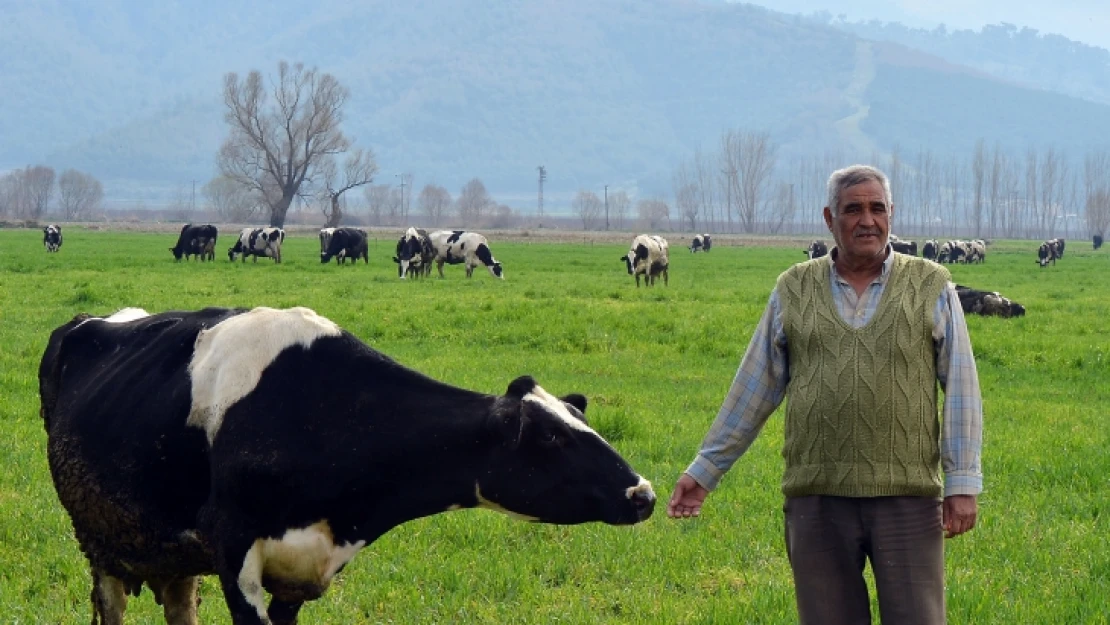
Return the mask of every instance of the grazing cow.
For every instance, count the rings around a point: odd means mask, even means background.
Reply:
[[[214,253],[218,232],[216,226],[209,224],[199,225],[185,224],[180,233],[178,241],[174,247],[169,248],[176,261],[180,261],[183,257],[188,261],[190,256],[195,256],[202,261],[209,260],[214,260]]]
[[[912,256],[917,256],[918,247],[916,242],[910,241],[896,240],[892,238],[890,244],[894,252]]]
[[[625,263],[629,274],[634,275],[637,287],[640,287],[640,276],[643,275],[645,286],[653,286],[658,275],[662,275],[666,287],[668,283],[669,275],[669,246],[666,240],[656,235],[641,234],[635,237],[626,255],[620,257]]]
[[[712,244],[711,236],[708,234],[700,234],[694,236],[691,242],[690,249],[691,253],[694,253],[700,250],[706,252],[710,251]]]
[[[363,548],[393,528],[413,519],[464,508],[485,508],[530,521],[559,524],[595,522],[626,526],[649,518],[656,500],[651,486],[585,421],[586,398],[579,394],[556,398],[526,375],[512,381],[503,395],[487,395],[443,384],[392,360],[307,308],[238,310],[210,308],[199,311],[153,314],[130,308],[103,319],[81,314],[52,333],[39,368],[41,412],[48,438],[47,452],[54,485],[92,570],[94,622],[121,624],[128,594],[137,594],[144,583],[152,588],[169,624],[195,624],[199,575],[218,574],[234,625],[293,624],[304,602],[321,597],[336,574]]]
[[[434,260],[437,266],[440,277],[444,278],[443,269],[444,263],[453,264],[465,263],[466,277],[470,278],[475,268],[480,265],[484,265],[494,277],[504,279],[502,265],[493,256],[488,244],[486,237],[478,233],[459,230],[447,231],[433,231],[429,236],[430,243],[434,252]]]
[[[818,240],[813,240],[810,244],[803,252],[809,260],[822,257],[828,254],[828,249],[826,244],[822,241]]]
[[[427,232],[423,229],[410,226],[398,241],[393,261],[398,264],[399,277],[404,280],[409,274],[418,277],[424,277],[430,274],[432,262],[436,255]]]
[[[320,249],[320,253],[323,254],[327,251],[332,236],[337,228],[331,227],[333,228],[324,228],[319,231]]]
[[[246,261],[247,256],[253,256],[256,263],[259,256],[273,258],[276,263],[281,263],[281,249],[285,236],[284,230],[280,228],[269,227],[261,228],[252,228],[248,227],[241,230],[239,237],[233,247],[228,250],[229,260],[234,261],[237,254],[242,254],[242,262]]]
[[[1064,256],[1064,252],[1066,243],[1065,239],[1059,238],[1050,240],[1056,244],[1056,252],[1057,258],[1061,258]]]
[[[43,228],[44,235],[43,242],[46,252],[58,252],[61,246],[63,238],[62,237],[61,227],[55,224],[51,224]]]
[[[1038,249],[1038,258],[1036,262],[1043,268],[1050,262],[1054,265],[1058,256],[1058,251],[1054,239],[1041,243]]]
[[[927,240],[924,245],[922,251],[922,257],[935,262],[937,260],[939,245],[936,240]]]
[[[941,244],[938,254],[937,263],[958,263],[965,253],[965,249],[962,241],[956,240],[951,240]]]
[[[334,256],[338,264],[344,264],[348,257],[354,265],[361,256],[368,265],[368,241],[366,232],[356,228],[343,227],[335,229],[330,238],[327,249],[321,253],[321,263],[328,263]]]
[[[968,242],[964,242],[965,257],[965,262],[970,263],[981,263],[985,262],[986,249],[985,244],[982,240],[975,240]]]
[[[1025,308],[1020,304],[1012,301],[996,292],[985,292],[956,284],[956,290],[964,313],[975,314],[986,316],[997,316],[1006,318],[1024,316]]]
[[[1093,235],[1092,241],[1094,250],[1098,250],[1102,246],[1103,242],[1103,237],[1098,234]]]

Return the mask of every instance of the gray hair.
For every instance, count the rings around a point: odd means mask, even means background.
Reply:
[[[882,171],[874,167],[866,165],[854,165],[835,171],[831,174],[827,182],[828,206],[833,213],[837,213],[839,198],[841,192],[856,185],[872,181],[879,182],[883,188],[888,208],[892,203],[892,198],[889,180]]]

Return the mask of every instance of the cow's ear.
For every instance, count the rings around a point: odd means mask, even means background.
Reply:
[[[578,409],[581,413],[585,414],[587,407],[587,398],[580,394],[570,394],[560,398],[564,402],[573,406]]]
[[[506,396],[521,400],[526,394],[532,392],[537,385],[535,380],[530,376],[525,375],[517,378],[510,383],[506,392]]]

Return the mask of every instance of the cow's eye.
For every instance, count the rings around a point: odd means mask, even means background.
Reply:
[[[541,443],[547,446],[555,446],[561,444],[561,436],[554,430],[545,431],[541,436]]]

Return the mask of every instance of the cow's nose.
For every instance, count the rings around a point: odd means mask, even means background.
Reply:
[[[635,509],[638,521],[643,521],[647,519],[652,515],[656,501],[656,497],[653,491],[649,488],[645,489],[637,489],[629,496]]]

